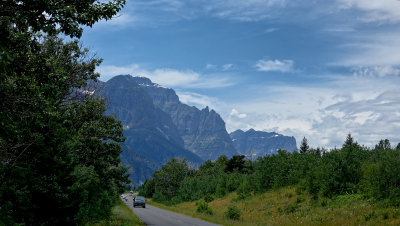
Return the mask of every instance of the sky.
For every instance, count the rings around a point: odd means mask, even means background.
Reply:
[[[174,89],[183,103],[200,108],[207,106],[217,111],[225,121],[228,133],[238,129],[247,130],[251,128],[295,137],[299,146],[302,137],[306,137],[311,147],[340,148],[349,132],[359,144],[372,147],[382,139],[389,139],[394,147],[400,140],[400,2],[395,0],[199,0],[128,0],[123,10],[112,20],[99,22],[91,28],[85,28],[82,40],[82,44],[104,60],[97,70],[101,75],[100,79],[106,81],[116,75],[123,74],[149,77],[153,82]]]

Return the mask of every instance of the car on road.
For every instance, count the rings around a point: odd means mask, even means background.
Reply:
[[[142,206],[144,209],[146,206],[145,201],[145,197],[141,196],[137,196],[133,198],[133,207],[135,208],[137,206]]]
[[[122,194],[121,197],[123,199],[126,201],[128,201],[128,195],[126,194]]]

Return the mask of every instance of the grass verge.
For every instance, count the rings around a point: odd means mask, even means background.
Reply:
[[[187,202],[169,206],[163,205],[149,200],[149,204],[197,218],[223,225],[325,225],[400,225],[400,207],[389,207],[374,203],[372,201],[363,199],[360,195],[347,195],[339,196],[334,199],[330,199],[320,198],[316,200],[306,193],[299,190],[293,187],[287,187],[260,194],[249,196],[244,199],[239,199],[236,193],[232,193],[222,198],[216,199],[208,204],[214,215],[209,215],[196,212],[197,207],[195,202]],[[229,205],[235,205],[240,209],[241,215],[239,220],[231,220],[226,217],[225,213]]]
[[[118,203],[117,204],[112,210],[112,215],[110,219],[110,220],[93,223],[86,225],[89,226],[104,226],[108,225],[123,226],[129,226],[136,225],[138,226],[145,225],[133,212],[133,211],[129,209],[129,207],[125,205],[122,201],[122,200],[118,199]]]

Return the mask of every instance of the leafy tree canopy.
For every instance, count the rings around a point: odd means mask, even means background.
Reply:
[[[96,22],[103,19],[109,20],[125,5],[125,0],[100,1],[98,0],[76,0],[72,1],[56,0],[38,0],[34,1],[30,0],[2,0],[0,8],[0,13],[1,17],[0,22],[2,33],[9,25],[21,31],[28,31],[30,28],[33,32],[42,31],[48,34],[53,35],[60,31],[69,36],[79,38],[82,34],[83,29],[80,25],[92,26]]]
[[[121,0],[107,1],[66,1],[50,0],[25,1],[3,0],[0,6],[0,167],[0,222],[6,225],[22,224],[31,225],[51,225],[84,224],[90,221],[107,218],[116,199],[124,184],[128,182],[126,170],[121,164],[119,155],[121,151],[120,143],[123,139],[121,122],[104,115],[105,107],[104,101],[88,94],[87,87],[89,81],[95,81],[99,75],[93,71],[102,61],[89,55],[89,51],[82,48],[78,41],[67,42],[56,36],[61,32],[72,37],[80,37],[82,33],[82,25],[92,26],[98,20],[109,19],[118,12],[125,2]]]

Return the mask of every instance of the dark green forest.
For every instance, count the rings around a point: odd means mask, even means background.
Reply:
[[[332,198],[339,195],[354,194],[361,194],[364,198],[387,205],[400,206],[400,144],[395,148],[391,148],[389,140],[382,140],[372,149],[359,145],[349,133],[341,148],[336,148],[328,151],[322,148],[310,149],[305,138],[304,138],[300,147],[300,152],[291,153],[281,150],[275,155],[260,157],[255,160],[246,160],[244,156],[233,156],[230,160],[225,156],[219,157],[215,162],[207,161],[196,170],[190,169],[186,161],[174,159],[167,163],[159,170],[154,173],[154,178],[147,180],[142,187],[140,194],[148,197],[152,197],[154,201],[166,204],[176,204],[181,202],[198,200],[204,198],[204,200],[211,200],[216,197],[222,197],[231,192],[236,192],[240,200],[252,195],[287,186],[294,186],[312,195],[313,199],[317,200],[321,197],[326,198]]]
[[[0,136],[0,225],[71,225],[84,224],[108,218],[127,179],[126,168],[122,167],[120,160],[121,147],[120,142],[124,141],[121,122],[103,114],[106,109],[104,100],[87,94],[84,90],[89,81],[95,81],[99,75],[95,71],[95,67],[101,63],[101,59],[96,58],[80,45],[79,40],[85,26],[91,26],[97,21],[111,19],[125,4],[125,0],[114,0],[109,2],[80,0],[72,1],[51,0],[27,1],[3,0],[0,5],[0,121],[1,125]]]

